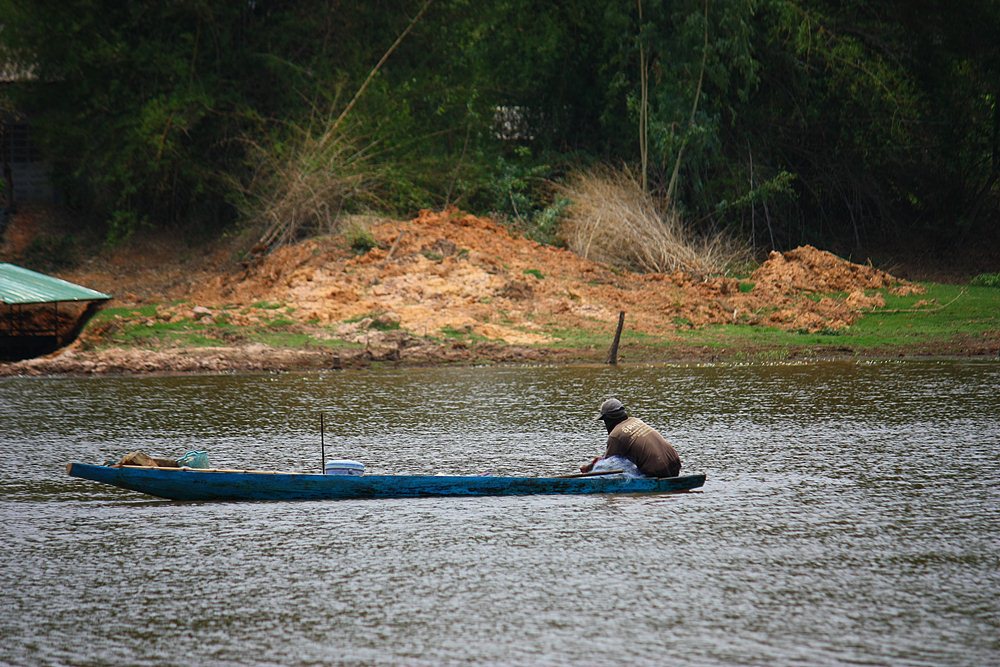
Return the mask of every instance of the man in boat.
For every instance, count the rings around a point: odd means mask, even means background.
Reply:
[[[634,463],[641,474],[650,477],[678,477],[681,467],[681,461],[675,449],[660,433],[637,418],[629,416],[622,402],[614,397],[602,402],[597,419],[604,422],[608,435],[606,452],[603,456],[595,458],[580,468],[583,473],[592,471],[599,461],[616,456],[622,457]]]

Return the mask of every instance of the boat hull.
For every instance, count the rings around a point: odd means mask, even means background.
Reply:
[[[71,462],[66,468],[70,475],[170,500],[187,501],[255,501],[402,498],[456,496],[492,496],[550,494],[669,493],[683,492],[703,486],[706,475],[688,475],[670,478],[624,478],[618,476],[559,478],[479,476],[371,475],[358,476],[252,471],[177,469],[146,467],[95,465]]]

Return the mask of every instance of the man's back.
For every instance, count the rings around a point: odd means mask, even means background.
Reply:
[[[681,462],[676,451],[660,433],[637,418],[629,417],[615,425],[609,434],[605,457],[617,455],[626,457],[635,463],[643,474],[654,477],[671,477],[679,475]]]

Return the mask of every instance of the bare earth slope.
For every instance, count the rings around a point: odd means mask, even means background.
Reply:
[[[295,304],[298,319],[332,324],[369,315],[388,315],[404,329],[420,335],[436,333],[443,328],[466,329],[484,337],[517,344],[552,342],[544,332],[554,327],[606,328],[625,309],[632,330],[657,334],[681,327],[738,321],[808,330],[843,327],[855,321],[861,310],[877,304],[878,298],[865,297],[863,290],[888,287],[898,290],[920,289],[869,266],[861,266],[808,246],[772,255],[750,278],[753,290],[742,293],[736,280],[721,277],[702,282],[684,274],[636,274],[617,271],[564,250],[515,236],[504,227],[488,219],[452,211],[423,213],[414,220],[384,222],[371,228],[380,247],[358,257],[349,256],[335,239],[313,240],[279,250],[241,276],[220,275],[188,296],[206,307],[270,301]],[[848,300],[803,298],[809,293],[848,293]]]
[[[701,281],[684,274],[632,274],[584,259],[567,250],[543,245],[516,235],[494,221],[451,209],[440,212],[425,211],[411,221],[378,221],[369,228],[378,246],[361,255],[353,254],[342,237],[324,237],[281,248],[245,269],[221,252],[186,258],[160,248],[145,248],[141,256],[111,255],[61,276],[115,295],[114,307],[158,303],[155,320],[164,322],[213,317],[223,309],[232,325],[256,325],[273,314],[276,303],[288,307],[287,318],[313,335],[365,344],[357,353],[310,350],[273,350],[261,345],[179,350],[102,349],[102,327],[91,327],[82,344],[46,359],[21,362],[0,372],[67,372],[82,364],[87,371],[213,370],[323,366],[383,359],[418,363],[459,360],[533,360],[573,354],[557,350],[559,331],[580,330],[611,334],[619,311],[627,312],[628,331],[663,336],[680,329],[719,323],[739,323],[808,331],[835,330],[852,324],[864,310],[883,304],[881,295],[864,292],[881,287],[909,293],[921,289],[873,267],[855,264],[808,246],[772,255],[743,283],[724,277]],[[482,341],[473,354],[466,345],[441,339],[449,331]],[[816,296],[839,292],[839,298]]]

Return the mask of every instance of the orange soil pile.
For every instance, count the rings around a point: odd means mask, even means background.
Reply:
[[[778,293],[791,291],[810,292],[845,292],[861,289],[891,288],[895,291],[913,290],[914,286],[907,284],[885,272],[868,265],[853,264],[832,254],[807,245],[785,253],[772,252],[768,260],[753,273],[752,279],[759,288]]]
[[[513,344],[551,343],[551,330],[577,328],[605,331],[613,327],[619,310],[626,311],[630,330],[652,334],[716,323],[748,323],[811,331],[842,328],[855,321],[862,311],[882,304],[881,296],[864,292],[875,288],[917,289],[877,269],[852,263],[808,246],[773,255],[749,278],[754,288],[744,293],[737,281],[721,277],[702,282],[684,274],[630,274],[584,259],[567,250],[543,245],[516,235],[494,221],[453,210],[437,212],[424,211],[412,221],[382,221],[369,228],[378,246],[358,257],[348,251],[344,239],[332,237],[310,240],[278,250],[241,274],[219,274],[193,282],[184,298],[210,310],[230,305],[227,315],[235,325],[274,317],[273,304],[286,304],[295,308],[286,316],[301,323],[326,326],[337,337],[359,341],[368,336],[370,326],[398,327],[418,336],[439,334],[443,330],[459,331]],[[162,318],[191,316],[190,305],[161,312]],[[843,297],[808,298],[809,294],[839,292]]]
[[[747,305],[757,308],[764,318],[753,321],[795,330],[817,331],[825,329],[840,329],[853,323],[863,311],[883,306],[885,302],[880,293],[870,294],[865,291],[887,288],[894,294],[910,294],[923,292],[923,287],[901,280],[871,266],[851,263],[828,252],[806,245],[785,253],[772,252],[767,261],[752,274],[753,294]],[[843,293],[843,298],[824,297],[817,300],[809,299],[808,294]],[[767,312],[768,303],[773,306],[773,311]]]
[[[234,325],[269,323],[279,316],[315,335],[369,343],[387,335],[419,337],[459,331],[514,346],[548,343],[557,330],[585,329],[610,334],[621,310],[626,311],[629,331],[659,335],[682,329],[720,323],[745,323],[809,331],[841,328],[855,322],[862,311],[884,304],[877,288],[912,291],[920,289],[870,266],[855,264],[808,246],[772,255],[744,284],[725,277],[701,281],[684,274],[632,274],[584,259],[567,250],[544,245],[516,235],[494,221],[451,209],[440,212],[424,211],[412,221],[378,221],[369,225],[377,246],[360,256],[350,251],[343,236],[315,238],[277,250],[247,269],[233,270],[235,253],[221,246],[204,251],[180,250],[166,241],[140,243],[93,258],[62,277],[115,295],[114,306],[159,303],[156,320],[213,319],[225,308],[225,318]],[[4,254],[11,260],[11,246],[27,243],[22,233],[26,216],[19,215]],[[100,338],[102,332],[88,329],[88,337]]]

